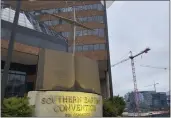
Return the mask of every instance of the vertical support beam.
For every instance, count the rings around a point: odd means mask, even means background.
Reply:
[[[107,88],[106,86],[107,90],[107,98],[108,98],[112,97],[110,95],[110,85],[109,78],[109,74],[110,73],[106,72],[106,84]]]
[[[73,27],[73,56],[75,56],[75,46],[76,34],[76,26],[74,22]],[[74,18],[74,21],[76,21],[75,6],[73,6],[73,10],[74,14],[73,13],[74,17],[73,15]]]
[[[104,17],[105,29],[105,36],[106,40],[107,54],[107,70],[109,74],[109,78],[110,90],[110,97],[113,97],[113,86],[112,82],[111,69],[110,57],[110,53],[109,50],[110,52],[109,48],[109,44],[108,31],[107,15],[106,6],[106,0],[104,0],[104,13],[105,19]]]
[[[12,53],[14,46],[15,39],[17,28],[18,23],[19,15],[21,4],[21,0],[17,0],[16,7],[16,9],[14,19],[12,26],[12,29],[10,38],[8,48],[7,58],[5,64],[4,71],[1,82],[2,82],[1,85],[2,85],[1,88],[2,89],[1,92],[1,100],[2,102],[5,96],[5,91],[7,83],[8,76],[10,65],[12,58]]]
[[[72,47],[73,51],[73,56],[75,56],[75,47],[76,33],[76,26],[75,21],[76,23],[76,15],[75,11],[76,13],[75,8],[75,1],[72,3],[74,4],[73,9],[73,18],[74,22],[73,27],[73,43]]]

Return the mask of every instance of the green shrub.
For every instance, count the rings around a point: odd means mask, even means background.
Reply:
[[[118,96],[113,96],[115,97],[105,100],[104,99],[103,106],[103,117],[112,117],[121,116],[124,110],[126,104],[125,103],[124,99],[123,98]]]
[[[29,105],[29,101],[27,100],[30,98],[25,97],[21,98],[13,97],[5,99],[4,100],[2,106],[2,116],[5,117],[31,117],[32,115],[33,110],[33,106]]]

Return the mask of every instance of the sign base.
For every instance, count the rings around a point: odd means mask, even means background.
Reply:
[[[35,105],[35,111],[34,116],[39,116],[61,117],[77,117],[81,116],[90,117],[102,117],[102,96],[96,94],[90,93],[80,92],[76,92],[58,91],[31,91],[28,94],[29,99],[30,97],[30,101],[29,101],[31,105]]]

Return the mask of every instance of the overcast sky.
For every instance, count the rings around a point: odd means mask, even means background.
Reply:
[[[109,39],[110,44],[111,64],[114,64],[123,59],[128,58],[130,49],[133,53],[133,55],[143,50],[147,47],[151,47],[151,51],[148,53],[138,57],[135,60],[135,66],[137,79],[137,83],[139,91],[146,90],[154,90],[154,86],[144,87],[145,86],[150,85],[156,82],[160,84],[156,86],[157,91],[164,91],[164,92],[169,90],[169,72],[168,70],[148,68],[142,67],[139,65],[149,65],[159,67],[164,67],[168,68],[169,64],[169,2],[165,1],[123,1],[116,1],[107,11],[108,17]],[[119,95],[123,96],[124,94],[133,90],[133,82],[131,66],[131,62],[130,60],[112,68],[113,89],[114,95]]]

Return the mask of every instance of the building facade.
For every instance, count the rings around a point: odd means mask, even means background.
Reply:
[[[71,24],[59,18],[54,17],[52,14],[59,15],[66,18],[71,19],[75,19],[73,18],[74,14],[74,8],[75,10],[76,20],[86,26],[94,30],[88,30],[84,28],[80,27],[76,27],[76,48],[75,46],[76,55],[88,57],[89,58],[97,61],[99,65],[99,71],[100,75],[101,85],[102,94],[104,98],[108,98],[109,96],[109,74],[108,70],[107,61],[109,59],[107,55],[107,49],[106,45],[107,45],[106,41],[105,28],[106,25],[104,21],[105,17],[104,12],[104,8],[100,1],[86,1],[76,2],[70,1],[66,2],[56,1],[48,2],[44,1],[38,2],[37,1],[31,3],[34,3],[34,7],[32,7],[28,8],[30,13],[37,16],[39,20],[47,25],[52,29],[64,36],[64,37],[68,39],[68,42],[69,52],[72,52],[73,48],[73,29]]]
[[[169,107],[170,105],[170,91],[169,91],[166,93],[167,97],[167,103]]]
[[[19,18],[18,25],[15,40],[12,58],[10,69],[8,76],[6,91],[5,95],[6,97],[17,96],[22,96],[29,91],[31,91],[35,90],[35,86],[37,75],[37,69],[39,57],[39,51],[43,48],[54,50],[56,50],[66,52],[67,50],[67,46],[66,39],[62,36],[54,31],[49,29],[45,26],[47,24],[39,23],[31,14],[22,12],[19,14]],[[10,35],[12,24],[14,18],[15,10],[12,9],[4,6],[6,8],[1,8],[1,75],[3,75],[3,70],[5,65],[5,61],[7,57],[8,44],[10,39]]]
[[[157,92],[159,93],[152,94],[152,107],[155,109],[163,109],[168,107],[167,101],[167,97],[165,92]]]
[[[163,92],[147,91],[139,91],[139,109],[143,112],[144,110],[144,112],[152,110],[159,110],[164,109],[168,107],[167,102],[167,97],[165,93]],[[132,93],[127,93],[125,98],[128,110],[130,112],[134,111],[135,105],[134,92],[130,92]]]
[[[110,89],[109,76],[110,78],[109,69],[110,67],[107,66],[107,62],[109,59],[107,53],[107,36],[105,33],[106,24],[104,23],[105,19],[104,8],[100,1],[75,1],[77,2],[69,1],[35,1],[22,1],[22,4],[21,9],[25,11],[35,17],[35,19],[40,22],[38,22],[42,32],[46,32],[46,34],[48,34],[55,31],[57,37],[62,36],[61,38],[65,38],[67,41],[67,51],[72,52],[73,46],[73,25],[72,25],[64,20],[61,19],[53,16],[54,15],[59,15],[62,17],[68,18],[69,19],[73,19],[74,10],[72,9],[75,9],[76,20],[86,26],[94,30],[88,30],[84,28],[80,27],[76,27],[76,55],[79,56],[84,56],[93,60],[96,60],[98,63],[101,88],[101,93],[104,98],[108,98],[109,97]],[[59,48],[60,45],[56,46],[49,46],[45,47],[49,49],[52,48]],[[10,1],[11,6],[15,6],[15,1]],[[43,47],[43,44],[39,41],[38,45]],[[55,40],[51,40],[51,41],[55,41],[59,40],[59,38]],[[33,25],[35,26],[37,30],[37,24]],[[49,30],[46,29],[50,29],[50,33]],[[46,40],[48,39],[50,38],[46,38]]]

